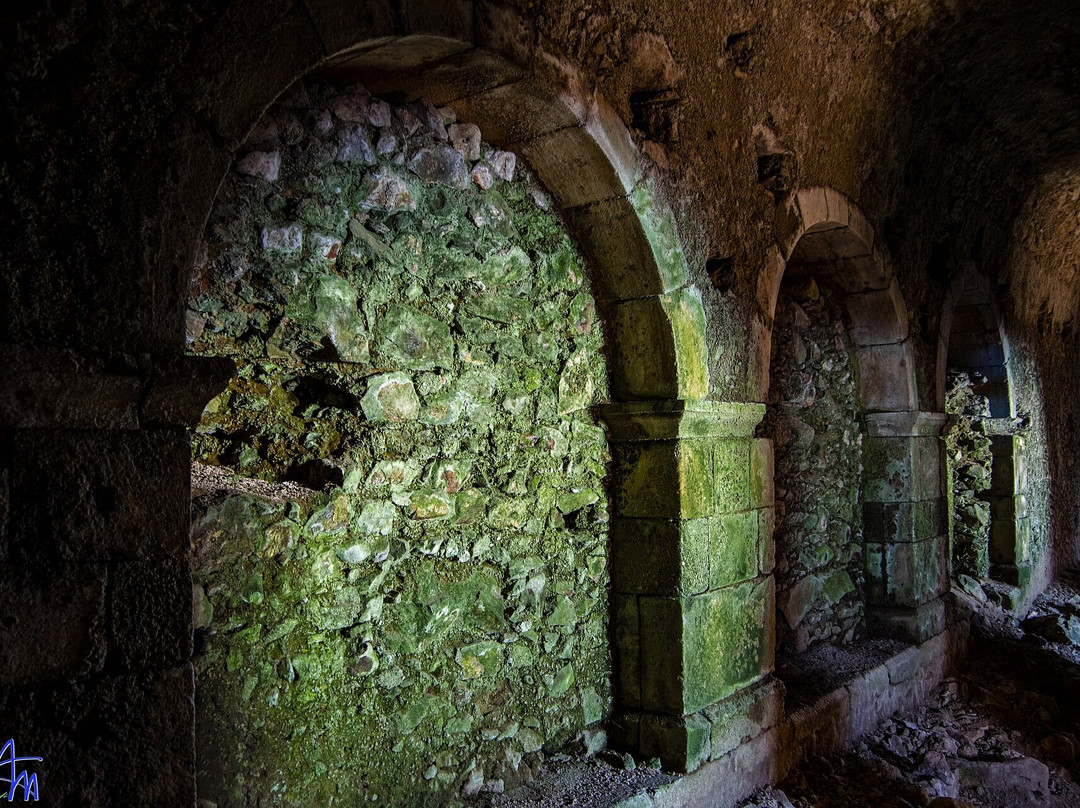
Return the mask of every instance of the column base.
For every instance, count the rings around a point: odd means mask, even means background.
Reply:
[[[631,752],[640,759],[659,758],[664,769],[688,773],[697,769],[710,760],[718,759],[778,724],[784,719],[785,686],[772,675],[696,713],[684,716],[672,716],[641,712],[626,712],[614,714],[607,727],[609,743],[613,748]]]

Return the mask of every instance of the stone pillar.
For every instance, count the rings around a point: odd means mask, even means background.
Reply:
[[[863,450],[863,504],[868,628],[875,634],[893,636],[920,644],[944,629],[944,605],[941,597],[948,588],[946,482],[940,433],[947,417],[942,413],[907,411],[867,414]]]
[[[775,614],[771,530],[773,513],[772,442],[753,438],[753,430],[764,414],[764,405],[681,401],[655,401],[606,405],[599,414],[609,427],[613,459],[611,547],[612,619],[617,706],[610,733],[612,742],[645,757],[659,756],[666,767],[689,771],[731,748],[716,749],[735,717],[771,695],[772,711],[753,711],[763,721],[780,709],[775,687],[749,697],[747,689],[764,681],[773,668]],[[723,703],[737,695],[739,707]],[[713,719],[719,722],[714,738]]]
[[[60,351],[32,351],[0,347],[6,371],[0,398],[0,611],[4,625],[0,651],[0,728],[15,741],[17,754],[43,757],[37,768],[40,798],[51,804],[192,806],[195,801],[192,648],[192,593],[188,557],[190,462],[188,427],[197,422],[205,402],[229,379],[231,361],[120,355],[104,359]]]
[[[1031,571],[1030,544],[1030,531],[1026,497],[1026,464],[1022,453],[1023,439],[1010,433],[1014,428],[1011,418],[989,418],[983,420],[984,428],[991,441],[992,464],[991,488],[981,496],[990,504],[990,535],[989,540],[990,574],[993,579],[1024,588],[1030,583]]]

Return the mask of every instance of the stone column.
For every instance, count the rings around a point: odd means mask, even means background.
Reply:
[[[946,483],[940,433],[947,417],[942,413],[905,411],[867,414],[863,447],[863,503],[868,627],[872,632],[920,643],[939,633],[944,627],[944,604],[941,597],[948,588]]]
[[[1024,589],[1031,582],[1030,531],[1026,495],[1026,465],[1022,450],[1023,438],[1012,434],[1014,426],[1011,418],[989,418],[983,420],[985,432],[990,437],[992,458],[991,488],[981,496],[990,504],[990,535],[989,540],[990,574],[992,578]]]
[[[43,757],[37,768],[40,797],[49,804],[192,806],[195,801],[192,648],[192,592],[188,556],[190,457],[188,427],[197,422],[206,400],[226,383],[232,367],[228,360],[166,359],[129,355],[98,358],[72,352],[4,347],[5,384],[0,392],[0,614],[4,623],[0,650],[0,727],[16,744],[16,754]]]
[[[775,689],[748,698],[746,689],[766,680],[773,667],[775,609],[771,531],[773,513],[772,442],[751,437],[764,412],[764,405],[711,402],[656,401],[607,405],[599,413],[609,428],[613,459],[611,547],[612,619],[617,708],[610,732],[612,742],[644,757],[659,756],[666,767],[689,771],[732,747],[723,731],[762,698],[771,694],[773,709],[754,713],[765,721],[779,709]],[[714,739],[713,718],[719,723]]]

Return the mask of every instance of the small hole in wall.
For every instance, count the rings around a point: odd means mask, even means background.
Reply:
[[[711,283],[719,292],[724,293],[731,291],[734,286],[734,256],[725,256],[723,257],[714,257],[707,259],[705,266],[706,272]]]
[[[672,143],[678,139],[678,107],[681,100],[672,89],[663,89],[632,92],[629,98],[632,116],[632,125],[651,139],[661,143]]]

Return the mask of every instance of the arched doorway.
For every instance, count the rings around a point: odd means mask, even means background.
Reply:
[[[625,130],[595,98],[580,121],[562,103],[528,79],[486,90],[493,56],[458,46],[449,59],[444,43],[420,60],[430,81],[425,92],[438,105],[469,111],[475,121],[493,121],[492,136],[527,158],[576,235],[593,271],[594,295],[606,322],[611,396],[616,401],[636,400],[628,417],[636,419],[652,397],[680,403],[704,396],[707,384],[702,306],[694,289],[688,285],[681,253],[663,209],[654,203],[636,168],[633,149]],[[393,60],[414,50],[383,41],[376,49],[351,51],[366,53],[361,65],[335,65],[333,75],[358,67],[367,75],[376,64],[395,69],[403,66]],[[626,643],[636,643],[637,620],[623,620],[616,614],[612,631],[620,694],[633,674],[623,674]],[[348,322],[330,317],[322,325],[329,338],[321,347],[330,354],[361,349],[358,343],[341,339],[350,330]],[[411,99],[419,73],[411,69],[384,79],[403,89],[401,99]],[[669,679],[677,688],[681,678],[665,659],[651,663],[662,683]],[[285,227],[267,236],[266,244],[287,247],[292,237]],[[626,452],[635,455],[643,435],[626,436]],[[567,674],[544,684],[558,690],[573,683]],[[672,765],[685,765],[686,753],[671,752]],[[325,288],[308,295],[318,319],[318,298]],[[328,259],[336,246],[332,240],[323,245]],[[615,403],[605,412],[618,418],[620,405]],[[253,157],[253,167],[262,171],[261,157]],[[612,450],[617,456],[624,451],[616,444]],[[667,756],[673,744],[667,743],[662,753]],[[521,72],[502,65],[517,78]],[[666,458],[660,464],[677,462],[677,458]],[[246,161],[248,149],[236,155]],[[266,247],[260,230],[259,247]]]
[[[1030,577],[1029,530],[1024,491],[1025,466],[1023,456],[1022,420],[1016,417],[1010,391],[1008,360],[990,282],[979,276],[970,264],[958,279],[951,298],[948,341],[942,370],[946,392],[946,410],[953,418],[948,435],[951,571],[969,589],[991,580],[1023,589]],[[1018,599],[1004,592],[1009,605]]]
[[[860,213],[839,193],[822,188],[800,191],[791,206],[794,217],[780,238],[784,248],[771,262],[758,293],[769,324],[757,355],[762,362],[768,347],[773,377],[766,387],[770,410],[759,432],[775,442],[777,593],[780,674],[785,656],[798,675],[798,657],[816,645],[842,648],[862,636],[921,642],[942,630],[944,612],[940,597],[945,587],[945,505],[938,434],[945,416],[919,411],[905,305],[888,263],[874,249],[874,234]]]

